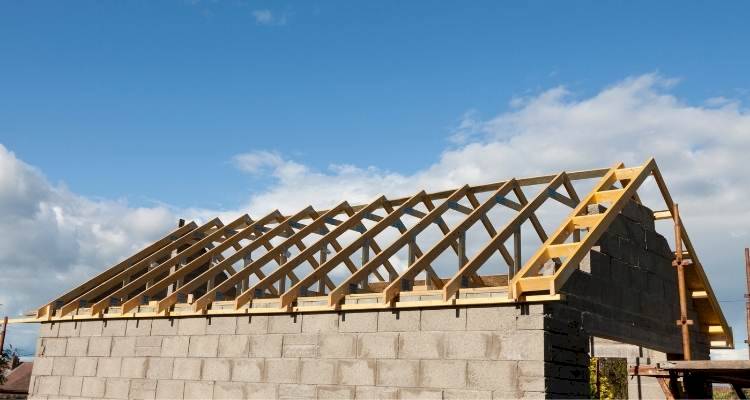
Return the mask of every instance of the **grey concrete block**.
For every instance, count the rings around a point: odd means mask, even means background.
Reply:
[[[519,376],[532,377],[545,377],[545,361],[518,361],[518,372]]]
[[[135,354],[135,349],[136,337],[114,337],[112,338],[106,338],[112,340],[111,349],[111,355],[119,357],[122,356],[131,356]]]
[[[332,386],[317,386],[317,398],[322,400],[323,399],[342,399],[346,400],[354,398],[354,387]]]
[[[280,383],[294,383],[298,382],[299,359],[265,359],[265,379],[267,382]]]
[[[136,347],[161,347],[163,338],[158,336],[148,336],[144,337],[136,337]]]
[[[118,349],[119,354],[112,354],[112,345],[113,337],[90,337],[88,343],[88,355],[94,357],[107,357],[111,355],[115,356],[128,355],[132,355],[134,352],[125,353],[122,348]]]
[[[128,398],[131,399],[155,399],[156,397],[157,381],[152,379],[135,379],[131,380]]]
[[[32,368],[32,375],[36,376],[51,375],[53,369],[54,357],[35,357]]]
[[[82,387],[83,379],[82,377],[62,377],[60,383],[60,394],[66,396],[80,396]]]
[[[466,385],[466,361],[462,360],[455,360],[451,361],[445,360],[422,360],[420,363],[420,387],[441,388],[464,388]]]
[[[182,399],[184,394],[184,381],[178,380],[158,380],[156,390],[156,399],[161,399],[165,400],[170,399]]]
[[[394,388],[385,387],[367,386],[357,386],[355,393],[355,398],[359,400],[398,400],[398,389]]]
[[[218,357],[246,357],[249,353],[249,339],[248,335],[237,335],[234,334],[230,335],[220,335],[219,339],[218,352]]]
[[[190,337],[186,336],[167,336],[162,339],[161,354],[159,354],[163,357],[186,357],[188,353]]]
[[[419,361],[411,360],[377,360],[377,386],[402,387],[414,387],[418,385],[419,381]]]
[[[173,362],[174,367],[172,375],[173,379],[188,380],[199,380],[201,376],[201,369],[203,360],[199,358],[175,358]]]
[[[217,381],[230,381],[232,371],[231,370],[231,360],[227,359],[203,359],[202,376],[202,380]]]
[[[153,320],[151,328],[151,336],[170,336],[178,334],[179,320],[170,318],[159,318]]]
[[[41,351],[38,352],[38,355],[47,356],[64,356],[66,351],[67,342],[67,338],[43,338],[42,341],[42,346]]]
[[[318,357],[318,334],[296,334],[294,335],[284,335],[283,340],[283,349],[282,351],[283,357]]]
[[[423,331],[443,331],[466,330],[467,324],[467,317],[466,309],[460,308],[452,308],[438,309],[435,308],[431,309],[423,309],[421,312],[421,322],[420,329]]]
[[[125,336],[126,332],[127,320],[103,320],[103,326],[101,336],[111,336],[109,337],[118,336]]]
[[[445,357],[449,359],[491,359],[496,358],[496,354],[491,354],[493,337],[489,332],[473,331],[465,332],[447,332],[444,334],[445,342]]]
[[[543,330],[545,327],[545,315],[522,315],[517,317],[516,324],[516,329],[521,330]]]
[[[245,384],[238,382],[216,382],[214,386],[213,399],[219,399],[236,400],[245,399]]]
[[[249,357],[261,357],[268,358],[281,357],[282,353],[282,349],[283,335],[278,335],[269,334],[267,335],[253,335],[249,336]]]
[[[301,333],[302,318],[295,314],[287,314],[285,315],[274,315],[268,316],[268,333]]]
[[[59,323],[52,323],[46,322],[48,323],[40,323],[39,336],[40,337],[44,338],[49,337],[57,337],[59,330]]]
[[[245,383],[245,395],[247,399],[260,400],[274,399],[277,398],[277,388],[275,384],[259,383]]]
[[[214,382],[186,381],[184,384],[184,399],[191,399],[202,400],[209,399],[213,398],[214,390]]]
[[[80,336],[81,323],[78,321],[71,321],[67,322],[63,322],[59,323],[60,327],[59,326],[58,337],[75,337]]]
[[[84,377],[82,384],[81,396],[99,399],[104,397],[105,391],[105,385],[106,381],[105,378],[89,377]]]
[[[216,335],[210,335],[206,336],[191,336],[190,340],[188,353],[190,357],[216,357],[218,350],[218,341],[219,337]]]
[[[174,360],[171,358],[148,358],[148,365],[146,373],[146,377],[150,379],[171,379],[173,376],[173,364]]]
[[[398,353],[398,333],[390,333],[384,332],[382,333],[374,333],[370,334],[366,333],[358,335],[357,344],[358,358],[375,358],[379,359],[396,358]],[[376,315],[374,312],[370,314]]]
[[[323,358],[356,358],[356,345],[357,339],[356,335],[350,334],[321,334],[319,338],[319,355]]]
[[[346,333],[373,332],[377,332],[378,313],[370,311],[363,312],[346,312],[340,314],[339,323],[339,332]]]
[[[442,400],[442,390],[432,389],[410,388],[400,389],[400,398],[403,399],[428,400]]]
[[[237,326],[237,321],[238,317],[226,316],[219,316],[215,317],[208,318],[208,323],[206,327],[206,334],[218,334],[222,335],[231,334],[235,334]]]
[[[398,357],[405,359],[438,359],[443,357],[444,351],[444,333],[435,331],[433,332],[406,332],[399,334],[399,344]]]
[[[39,395],[51,395],[55,396],[59,394],[61,380],[61,376],[39,376],[36,385],[37,385],[37,389],[36,393]]]
[[[317,395],[316,386],[311,385],[287,384],[283,384],[278,386],[278,399],[315,399]]]
[[[178,335],[182,336],[201,335],[206,335],[207,318],[201,317],[190,317],[188,318],[183,318],[179,319],[178,330]]]
[[[338,383],[344,385],[375,385],[375,377],[377,366],[376,360],[338,360]]]
[[[492,307],[470,307],[465,309],[467,321],[466,330],[495,331],[500,331],[502,332],[515,330],[516,311],[514,306],[496,306]]]
[[[94,357],[80,357],[76,359],[74,369],[74,375],[82,377],[91,377],[96,376],[96,372],[97,368],[98,358]],[[36,368],[36,360],[34,365]]]
[[[300,360],[300,383],[309,384],[333,384],[336,380],[336,371],[337,365],[336,361],[332,360],[306,359]]]
[[[467,387],[471,389],[502,390],[508,390],[508,388],[515,388],[518,380],[517,373],[517,363],[512,361],[473,361],[468,361],[467,374]]]
[[[148,336],[150,335],[152,320],[150,319],[131,319],[127,320],[126,331],[126,336]]]
[[[495,342],[499,344],[500,353],[499,358],[503,360],[544,360],[545,338],[544,331],[532,330],[527,330],[523,331],[516,331],[514,334],[507,336],[494,335]]]
[[[493,398],[492,391],[469,390],[455,389],[447,389],[443,391],[443,400],[490,400]]]
[[[338,332],[338,314],[332,313],[315,313],[311,314],[304,314],[300,316],[302,319],[302,333],[327,333]]]
[[[377,327],[379,332],[401,332],[418,331],[420,328],[420,310],[398,310],[394,311],[384,311],[378,312],[378,323]]]
[[[120,377],[131,378],[144,378],[146,371],[146,358],[140,357],[123,357],[121,364],[121,370]]]
[[[102,320],[95,320],[91,321],[82,321],[81,324],[80,336],[85,337],[98,336],[102,336],[103,328],[104,324]]]
[[[118,378],[107,378],[105,385],[105,393],[104,397],[108,399],[128,399],[130,385],[130,381],[128,379]]]
[[[268,333],[268,316],[264,315],[253,315],[247,316],[237,317],[237,325],[235,333],[240,334],[263,334]]]
[[[232,360],[232,373],[231,380],[241,382],[262,382],[264,364],[264,360],[260,359],[237,358]]]
[[[69,376],[74,376],[74,369],[76,358],[74,357],[55,357],[53,365],[52,375]]]

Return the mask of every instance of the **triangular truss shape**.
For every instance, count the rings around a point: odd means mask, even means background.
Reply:
[[[653,158],[640,166],[627,168],[622,163],[612,167],[518,179],[433,193],[420,192],[406,198],[390,199],[382,196],[365,205],[352,206],[345,201],[328,210],[319,211],[310,206],[290,216],[275,211],[255,220],[246,214],[226,225],[216,218],[200,226],[192,221],[94,278],[36,310],[33,321],[72,319],[180,316],[186,315],[270,313],[550,301],[561,299],[560,289],[629,201],[641,202],[636,191],[649,176],[653,177],[669,211],[674,204]],[[709,325],[713,347],[733,346],[731,332],[685,229],[680,223],[687,257],[693,262],[686,274],[686,283],[702,322]],[[538,215],[541,207],[551,202],[572,209],[553,233],[546,232]],[[541,243],[530,258],[523,260],[521,234],[523,226]],[[593,190],[579,198],[573,182],[594,181]],[[497,275],[479,273],[493,258],[501,261]],[[479,229],[483,245],[471,251],[467,234],[476,236]],[[672,219],[670,211],[654,212],[655,219]],[[593,205],[603,206],[604,212],[590,215],[586,210]],[[497,211],[511,216],[500,223],[491,215]],[[542,187],[531,197],[524,192],[533,187]],[[445,259],[454,259],[447,268]]]

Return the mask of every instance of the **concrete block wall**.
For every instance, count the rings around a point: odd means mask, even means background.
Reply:
[[[31,386],[32,399],[59,398],[164,399],[303,398],[409,399],[420,398],[455,399],[532,398],[545,396],[545,341],[546,333],[539,323],[543,306],[535,306],[533,313],[514,305],[486,307],[257,316],[168,319],[141,319],[48,323],[42,324]]]

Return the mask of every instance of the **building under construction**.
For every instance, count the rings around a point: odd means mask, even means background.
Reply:
[[[734,347],[732,333],[654,159],[637,167],[623,166],[522,178],[400,198],[379,197],[361,206],[344,201],[325,211],[309,207],[288,216],[277,211],[256,218],[244,215],[231,222],[182,223],[165,237],[41,307],[20,322],[38,322],[41,326],[30,391],[32,398],[256,398],[463,399],[588,397],[591,393],[590,358],[624,357],[629,367],[681,359],[708,360],[710,349]],[[626,378],[629,398],[663,398],[665,377],[636,375]],[[637,191],[650,185],[641,195],[659,195],[658,203],[645,205]],[[670,385],[686,385],[674,374]]]

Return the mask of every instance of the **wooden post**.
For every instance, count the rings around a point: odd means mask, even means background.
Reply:
[[[690,343],[689,325],[692,325],[693,321],[689,320],[687,314],[687,298],[684,267],[689,264],[683,257],[682,244],[682,231],[678,205],[674,204],[673,214],[674,218],[675,244],[675,259],[672,264],[677,268],[680,311],[680,319],[676,323],[681,327],[682,333],[683,350],[684,360],[690,360],[692,359]]]
[[[745,247],[745,262],[746,270],[747,292],[745,295],[746,301],[746,318],[747,334],[747,338],[745,341],[749,346],[749,353],[750,351],[750,249]],[[750,353],[749,356],[750,359]]]
[[[3,319],[3,327],[2,332],[0,335],[0,353],[1,355],[4,350],[4,344],[8,323],[8,318],[6,315]]]

